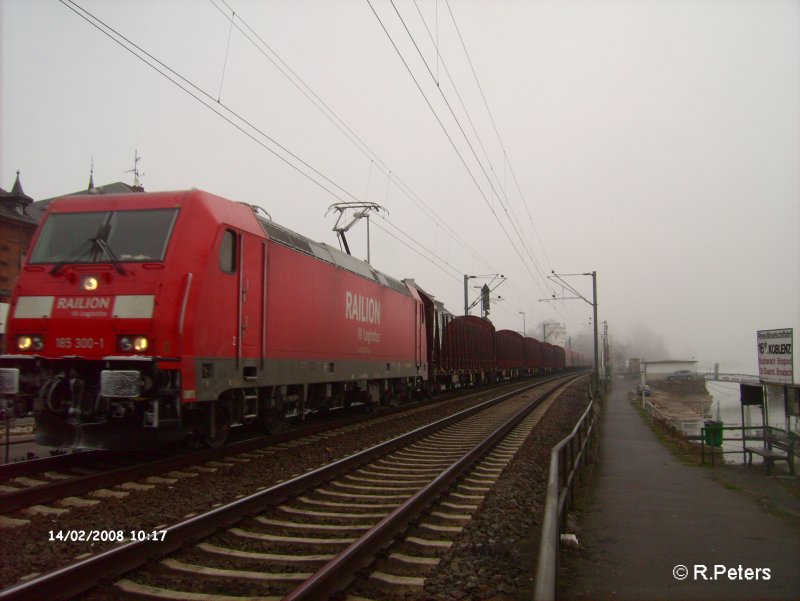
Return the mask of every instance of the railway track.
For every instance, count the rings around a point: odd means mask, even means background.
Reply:
[[[118,576],[153,558],[162,558],[155,568],[118,580],[109,597],[122,593],[169,598],[191,598],[194,593],[232,591],[240,595],[272,595],[294,599],[320,599],[356,580],[356,594],[367,596],[377,590],[401,591],[422,585],[424,574],[463,526],[536,421],[528,415],[547,395],[537,395],[536,402],[512,392],[450,417],[204,514],[163,529],[156,539],[125,543],[59,570],[0,591],[0,599],[61,598],[77,595],[99,581]],[[355,578],[355,574],[374,562],[376,555],[397,537],[398,541],[387,557],[368,577]]]
[[[160,459],[164,459],[164,454],[150,453],[141,454],[137,457],[126,453],[102,451],[85,451],[5,465],[0,472],[0,514],[6,514],[24,508],[31,508],[41,504],[82,494],[126,481],[132,478],[149,476],[157,471]]]
[[[268,437],[259,436],[237,441],[220,448],[178,452],[162,452],[134,453],[118,451],[84,451],[0,466],[0,515],[27,508],[32,509],[31,513],[58,514],[60,507],[42,508],[41,504],[66,501],[65,507],[86,505],[74,500],[79,494],[102,498],[112,497],[125,490],[109,491],[113,487],[123,486],[129,490],[136,490],[135,482],[145,480],[140,487],[147,487],[152,482],[163,483],[163,476],[170,480],[181,476],[181,470],[203,469],[204,465],[217,462],[233,457],[235,462],[237,457],[272,446],[283,444],[303,444],[302,439],[327,434],[332,436],[349,432],[367,420],[376,419],[375,415],[360,414],[336,420],[318,423]]]
[[[190,477],[200,471],[219,468],[218,463],[232,457],[234,461],[248,458],[248,454],[281,444],[302,445],[317,442],[323,437],[343,435],[403,412],[426,411],[430,405],[385,409],[378,415],[361,413],[333,421],[323,421],[268,437],[259,436],[231,443],[221,448],[177,453],[156,452],[142,453],[97,450],[77,452],[10,464],[0,465],[0,525],[11,526],[23,525],[31,514],[58,515],[72,507],[92,506],[101,499],[119,497],[135,490],[143,490],[156,484],[172,483],[176,478]],[[3,517],[21,510],[25,513],[17,517]]]

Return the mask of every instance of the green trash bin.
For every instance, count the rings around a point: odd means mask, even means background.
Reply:
[[[722,446],[723,440],[723,422],[721,421],[706,420],[704,423],[704,441],[707,446],[718,447]]]

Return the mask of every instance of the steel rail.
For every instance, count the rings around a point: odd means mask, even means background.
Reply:
[[[135,480],[173,470],[178,470],[209,461],[224,459],[229,456],[310,436],[326,431],[371,420],[378,416],[373,413],[357,415],[328,422],[322,422],[299,429],[268,436],[255,437],[229,444],[219,448],[184,453],[109,470],[102,473],[75,477],[68,480],[59,480],[17,491],[0,494],[0,514],[8,513],[31,505],[47,503],[68,496],[77,496],[99,488],[109,487],[126,481]],[[49,470],[66,469],[77,466],[91,466],[86,461],[109,462],[118,461],[130,456],[121,451],[93,450],[39,459],[0,466],[0,481],[9,480],[16,477],[36,475]],[[412,405],[382,410],[380,416],[390,415],[410,409]]]
[[[456,480],[467,472],[473,464],[486,454],[531,412],[549,397],[570,385],[578,377],[573,377],[563,384],[548,391],[533,402],[523,407],[463,456],[418,492],[404,502],[376,525],[339,554],[293,591],[284,597],[282,601],[312,601],[328,598],[345,588],[354,579],[357,572],[371,563],[379,551],[390,544],[398,534],[408,529],[409,523],[417,517]]]
[[[21,476],[27,476],[50,470],[65,469],[75,466],[80,465],[91,456],[98,459],[103,455],[102,460],[110,459],[114,452],[103,450],[87,450],[22,461],[14,462],[0,465],[0,483]]]
[[[75,562],[53,571],[0,590],[0,601],[35,600],[47,599],[51,601],[71,598],[140,566],[152,559],[163,556],[180,548],[188,541],[207,537],[219,529],[230,526],[248,516],[262,512],[304,491],[329,481],[345,471],[349,471],[421,438],[530,389],[552,382],[558,377],[538,381],[491,399],[467,409],[324,466],[307,473],[166,528],[162,541],[134,541],[118,545],[98,554]]]

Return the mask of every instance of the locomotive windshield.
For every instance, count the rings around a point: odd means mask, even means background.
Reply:
[[[163,261],[178,209],[154,209],[144,210],[68,213],[52,213],[46,221],[31,255],[30,263],[85,263],[155,261]]]

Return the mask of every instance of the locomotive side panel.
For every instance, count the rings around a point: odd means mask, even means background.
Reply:
[[[369,370],[366,366],[375,363],[403,363],[403,369],[416,371],[415,331],[421,306],[412,297],[278,244],[269,244],[267,300],[267,349],[269,358],[309,359],[323,361],[344,361],[364,365],[353,369]]]
[[[427,377],[427,346],[423,305],[408,289],[403,293],[281,244],[223,225],[210,254],[201,293],[195,298],[196,311],[194,360],[197,374],[197,400],[214,400],[230,389],[297,386],[331,383]]]
[[[203,268],[193,277],[191,294],[187,309],[186,328],[188,345],[185,351],[187,355],[210,358],[230,360],[234,358],[237,342],[238,281],[239,269],[235,259],[238,234],[231,227],[221,226],[211,237],[212,242]]]

